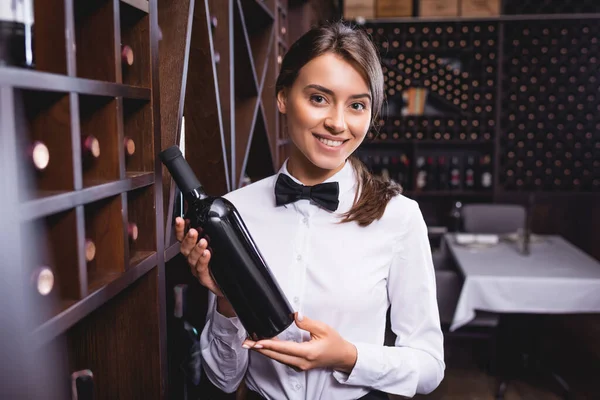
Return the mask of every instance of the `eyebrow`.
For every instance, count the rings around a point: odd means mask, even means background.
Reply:
[[[323,92],[331,96],[334,96],[334,92],[332,90],[317,84],[310,84],[305,87],[305,91],[307,89],[315,89]],[[367,93],[364,93],[360,94],[351,95],[350,98],[351,99],[368,98],[370,102],[371,100],[371,95]]]

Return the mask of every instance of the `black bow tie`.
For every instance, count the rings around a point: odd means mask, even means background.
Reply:
[[[308,199],[313,201],[324,208],[332,211],[336,211],[339,203],[338,197],[339,191],[339,186],[338,182],[331,182],[319,184],[312,186],[305,186],[297,183],[285,174],[281,173],[278,177],[275,188],[276,205],[278,206],[294,202],[300,199]]]

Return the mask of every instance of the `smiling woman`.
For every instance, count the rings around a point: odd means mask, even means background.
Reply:
[[[277,104],[280,112],[285,115],[291,146],[290,155],[277,174],[230,193],[224,196],[235,205],[296,314],[295,323],[272,340],[251,341],[228,301],[217,288],[208,269],[211,255],[206,239],[197,242],[198,234],[193,228],[184,236],[184,220],[177,219],[177,237],[194,275],[211,291],[206,325],[201,336],[203,365],[209,380],[226,392],[233,392],[244,378],[255,399],[382,399],[388,393],[411,397],[416,393],[429,393],[438,386],[444,376],[443,341],[437,306],[433,268],[426,227],[417,203],[401,195],[401,188],[374,177],[358,159],[352,156],[376,121],[383,101],[383,76],[377,52],[365,34],[341,22],[312,29],[291,46],[284,58],[276,85]],[[394,347],[384,347],[386,312],[390,309],[391,327],[397,337]]]

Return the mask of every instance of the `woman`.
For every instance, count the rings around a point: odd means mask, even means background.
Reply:
[[[211,292],[207,322],[201,337],[203,363],[206,374],[215,385],[226,392],[233,392],[244,378],[249,389],[268,399],[363,399],[385,398],[382,392],[412,397],[416,393],[429,393],[439,385],[444,375],[443,342],[436,300],[434,273],[426,226],[417,203],[401,195],[399,187],[376,178],[355,157],[351,157],[377,119],[383,100],[383,75],[376,50],[365,34],[339,22],[311,30],[293,44],[283,60],[276,86],[277,103],[280,112],[286,116],[291,152],[278,174],[232,192],[225,196],[236,206],[282,289],[297,313],[295,323],[273,340],[251,341],[227,300],[222,295],[208,271],[210,256],[205,239],[196,243],[198,233],[192,228],[184,238],[184,221],[179,217],[176,224],[177,238],[182,241],[181,252],[186,256],[194,274]],[[319,186],[311,192],[325,192],[330,196],[290,198],[282,188],[296,185]],[[397,337],[394,347],[383,346],[387,309],[391,309],[391,326]]]

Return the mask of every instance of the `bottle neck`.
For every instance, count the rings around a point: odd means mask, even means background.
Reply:
[[[185,199],[188,203],[206,199],[208,196],[204,191],[202,186],[198,186],[197,188],[191,190],[186,193],[183,194],[183,195]]]

